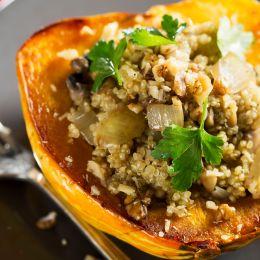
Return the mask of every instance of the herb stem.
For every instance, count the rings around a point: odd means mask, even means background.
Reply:
[[[200,130],[204,129],[205,119],[206,121],[207,115],[208,99],[206,99],[203,103],[203,107],[201,119],[200,126]]]

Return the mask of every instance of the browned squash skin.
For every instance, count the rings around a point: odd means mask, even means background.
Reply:
[[[65,83],[65,79],[71,71],[68,61],[57,57],[57,52],[70,48],[77,49],[81,54],[98,40],[104,25],[115,20],[124,28],[134,24],[135,15],[120,13],[115,13],[98,16],[65,20],[52,25],[36,33],[22,46],[17,55],[17,70],[21,100],[27,131],[32,147],[42,171],[57,193],[82,223],[88,223],[129,243],[146,252],[160,257],[172,259],[188,259],[201,256],[207,257],[219,254],[223,251],[236,249],[260,235],[260,202],[249,197],[241,199],[234,205],[237,210],[235,218],[214,225],[214,214],[205,208],[205,200],[196,200],[196,206],[191,209],[189,217],[183,218],[173,217],[172,221],[177,229],[173,229],[163,238],[158,237],[158,232],[164,229],[165,212],[159,207],[152,208],[147,218],[136,223],[128,217],[119,198],[110,194],[106,189],[102,187],[97,179],[89,173],[89,182],[85,178],[87,161],[91,158],[91,147],[82,139],[76,139],[73,144],[68,143],[67,132],[68,120],[61,120],[57,118],[69,110],[71,103]],[[260,64],[259,46],[260,10],[259,4],[251,0],[224,1],[208,0],[188,0],[180,3],[164,6],[152,7],[145,16],[145,23],[149,24],[149,20],[154,15],[172,12],[178,12],[198,22],[210,20],[217,22],[220,17],[226,14],[230,15],[234,13],[238,14],[238,20],[244,24],[246,28],[254,32],[256,40],[248,54],[248,60],[254,64]],[[85,24],[96,30],[96,35],[83,35],[79,32]],[[102,193],[99,197],[91,197],[90,192],[91,185],[96,185]],[[69,166],[64,159],[69,155],[73,158],[73,163]],[[220,237],[225,234],[230,235],[230,239],[225,242]],[[238,232],[236,226],[241,223],[243,224],[242,232]],[[52,92],[51,83],[56,86],[57,92]]]

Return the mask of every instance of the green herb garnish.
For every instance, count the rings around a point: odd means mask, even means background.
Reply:
[[[182,31],[186,26],[186,23],[179,24],[178,20],[177,19],[173,19],[172,16],[168,15],[164,15],[161,24],[162,28],[165,32],[167,36],[167,37],[163,35],[160,31],[154,28],[139,28],[132,30],[126,30],[124,34],[128,35],[133,42],[134,43],[138,45],[149,47],[159,46],[161,45],[174,44],[176,35]]]
[[[90,71],[97,73],[92,87],[92,91],[97,92],[101,87],[104,80],[112,75],[116,79],[119,85],[122,85],[122,80],[120,75],[118,71],[120,61],[122,57],[127,44],[125,37],[119,43],[116,48],[113,41],[106,42],[102,40],[96,43],[96,44],[90,51],[87,57],[91,60]]]
[[[172,159],[172,164],[169,170],[169,173],[172,177],[172,184],[173,188],[180,191],[184,191],[190,188],[193,182],[199,179],[203,168],[202,155],[208,164],[217,165],[221,164],[223,140],[219,137],[208,134],[204,129],[204,125],[207,115],[207,101],[205,101],[203,105],[203,109],[200,127],[196,129],[183,128],[174,124],[164,130],[162,134],[163,138],[157,145],[152,152],[152,156],[156,159],[161,159],[165,160]]]
[[[112,76],[116,79],[119,85],[122,85],[122,81],[121,77],[119,73],[119,65],[124,52],[127,45],[127,41],[125,37],[124,39],[120,40],[119,44],[115,47],[114,41],[104,42],[106,41],[101,40],[92,48],[87,56],[91,62],[90,67],[90,71],[96,74],[94,82],[92,89],[93,92],[97,92],[100,88],[105,79]],[[167,35],[167,37],[162,34],[158,29],[154,28],[146,28],[128,29],[124,31],[125,35],[127,36],[136,44],[148,47],[170,44],[175,43],[176,34],[182,31],[186,27],[185,23],[179,25],[178,19],[173,20],[172,16],[164,15],[161,25],[163,29]]]
[[[185,23],[179,24],[179,23],[178,19],[172,19],[174,18],[170,15],[164,15],[162,20],[161,25],[163,29],[167,34],[168,38],[172,40],[175,40],[176,35],[181,32],[186,28],[187,24]]]
[[[152,30],[145,28],[136,28],[130,35],[130,37],[133,43],[139,45],[147,47],[152,47],[161,45],[174,44],[175,42],[165,37],[158,31]]]

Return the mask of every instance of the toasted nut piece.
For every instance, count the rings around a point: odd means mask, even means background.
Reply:
[[[208,192],[212,192],[214,189],[217,183],[217,175],[216,177],[213,173],[212,175],[209,171],[203,171],[203,172],[200,179],[203,185]]]

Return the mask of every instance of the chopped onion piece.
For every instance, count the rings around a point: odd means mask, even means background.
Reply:
[[[137,114],[131,111],[126,107],[121,107],[121,108],[114,110],[104,119],[100,121],[95,132],[95,142],[100,145],[104,146],[112,144],[126,144],[134,138],[141,136],[145,128],[145,119],[142,113]]]
[[[256,80],[255,73],[252,66],[245,61],[238,58],[235,54],[229,53],[224,57],[219,60],[212,68],[211,72],[213,76],[214,80],[214,88],[221,94],[232,93],[230,94],[236,93],[246,88],[250,85],[250,81],[255,83]]]
[[[92,145],[94,144],[93,138],[93,134],[91,130],[90,131],[90,126],[98,121],[97,117],[94,111],[90,110],[89,112],[80,111],[80,110],[71,114],[68,119],[75,125],[89,144]]]
[[[223,56],[230,52],[237,54],[241,58],[243,58],[244,54],[249,47],[252,43],[254,39],[253,33],[244,31],[244,27],[243,25],[238,23],[234,24],[226,17],[221,17],[219,22],[219,26],[217,34],[217,44],[222,55]]]
[[[157,131],[161,131],[165,129],[165,127],[170,126],[168,125],[175,124],[181,126],[183,126],[184,122],[184,118],[182,106],[181,102],[180,101],[178,102],[174,102],[176,103],[171,105],[159,104],[151,104],[147,106],[147,114],[148,124],[150,128],[151,129]]]

